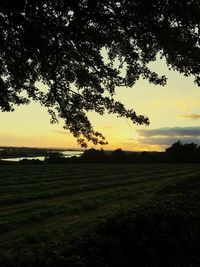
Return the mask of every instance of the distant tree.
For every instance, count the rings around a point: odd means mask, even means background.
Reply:
[[[194,143],[184,144],[179,140],[179,141],[175,142],[177,143],[172,144],[172,146],[166,149],[166,152],[169,153],[194,153],[199,151],[198,146],[198,145]]]
[[[102,115],[107,111],[130,119],[133,123],[149,125],[148,117],[137,115],[133,109],[126,109],[122,103],[114,100],[115,86],[133,86],[137,80],[141,77],[152,83],[163,85],[167,82],[165,76],[160,77],[148,67],[150,62],[154,61],[159,52],[161,57],[165,57],[168,67],[187,75],[194,75],[196,84],[200,85],[200,15],[200,2],[195,0],[168,1],[164,0],[41,0],[0,0],[0,107],[2,111],[12,111],[15,105],[27,104],[31,100],[38,101],[41,105],[46,107],[51,116],[51,122],[56,122],[59,117],[65,120],[64,128],[68,128],[82,146],[86,146],[86,140],[102,144],[107,143],[102,134],[94,130],[87,116],[87,111],[95,111]],[[38,87],[37,80],[46,85],[46,90]],[[102,55],[104,49],[108,60],[104,60]],[[76,85],[76,90],[71,86]]]
[[[106,161],[106,157],[105,153],[103,149],[99,150],[97,150],[93,148],[91,149],[85,150],[84,152],[79,159],[80,159],[80,161],[92,162],[96,163],[94,162],[102,162]]]
[[[63,154],[64,153],[58,152],[49,152],[45,157],[44,161],[47,163],[60,163],[65,162],[65,158]]]
[[[168,148],[166,150],[167,153],[181,153],[182,151],[182,149],[183,145],[181,141],[180,140],[174,143]]]
[[[113,151],[110,156],[110,159],[115,162],[123,162],[125,161],[127,156],[126,156],[125,152],[121,149],[117,149]]]
[[[188,144],[184,144],[184,152],[187,153],[188,152],[189,153],[193,153],[197,152],[198,145],[194,143],[190,143]]]

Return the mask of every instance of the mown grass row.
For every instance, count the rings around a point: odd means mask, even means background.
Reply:
[[[53,266],[56,261],[56,266],[64,266],[73,267],[77,266],[98,267],[106,266],[111,267],[119,267],[123,266],[128,267],[133,266],[142,267],[146,266],[151,267],[187,267],[191,266],[195,267],[200,266],[200,256],[199,252],[200,244],[200,177],[189,177],[175,182],[166,186],[160,190],[147,202],[128,212],[122,212],[102,222],[91,231],[86,234],[79,237],[69,246],[64,247],[51,262],[49,266]]]
[[[131,165],[115,165],[109,164],[86,165],[61,165],[29,166],[12,165],[10,166],[0,166],[0,185],[0,249],[2,252],[1,257],[10,257],[13,255],[37,255],[38,251],[43,247],[45,251],[56,244],[57,249],[62,247],[64,243],[68,242],[81,232],[86,230],[99,222],[117,213],[135,208],[142,202],[147,201],[158,190],[169,184],[191,177],[196,177],[200,176],[200,166],[196,164]]]
[[[150,180],[154,175],[159,176],[159,171],[156,169],[152,170],[151,168],[145,170],[142,168],[139,170],[132,169],[127,169],[122,171],[121,169],[116,171],[113,165],[114,169],[110,172],[108,171],[100,173],[97,169],[93,169],[93,173],[90,173],[90,177],[87,173],[82,172],[81,176],[74,174],[71,177],[71,173],[65,172],[61,173],[60,170],[57,173],[57,181],[55,176],[51,181],[44,181],[48,176],[53,174],[48,173],[40,177],[40,182],[29,184],[27,180],[29,180],[28,177],[25,183],[16,183],[14,176],[10,182],[13,182],[13,184],[5,185],[1,185],[0,192],[1,193],[0,200],[0,205],[8,203],[9,204],[26,201],[31,199],[44,198],[50,197],[79,192],[82,191],[115,186],[122,184],[128,183],[131,181],[142,178],[146,179],[147,176]],[[177,168],[179,169],[171,170],[164,165],[161,171],[160,170],[161,175],[165,177],[165,173],[169,175],[173,174],[174,172],[182,174],[190,173],[191,167],[194,174],[195,170],[194,167],[188,166],[186,170],[181,167]],[[31,173],[32,179],[34,179],[35,173]],[[198,167],[197,170],[198,173]]]

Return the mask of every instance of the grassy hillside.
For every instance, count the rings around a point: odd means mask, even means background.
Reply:
[[[159,192],[165,192],[165,187],[183,181],[188,178],[200,177],[200,165],[196,164],[189,164],[137,165],[87,164],[77,165],[36,165],[35,166],[19,165],[0,166],[0,266],[10,265],[17,266],[41,266],[45,261],[46,266],[50,266],[53,261],[64,247],[67,247],[70,242],[79,238],[79,236],[89,231],[93,231],[96,226],[104,222],[111,217],[136,209],[148,202]]]
[[[65,248],[62,252],[62,257],[57,257],[57,263],[61,266],[76,267],[74,266],[87,267],[100,267],[104,266],[115,267],[122,267],[120,266],[130,267],[134,266],[141,267],[200,267],[200,184],[200,180],[198,176],[193,178],[187,178],[169,185],[160,190],[147,202],[130,211],[117,214],[96,226],[92,231],[74,241],[70,248]]]

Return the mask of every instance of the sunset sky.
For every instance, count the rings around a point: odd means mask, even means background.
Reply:
[[[89,116],[96,130],[103,133],[109,143],[104,149],[113,149],[120,148],[133,151],[142,150],[157,150],[161,151],[174,142],[180,140],[187,142],[200,142],[200,89],[193,81],[193,77],[185,77],[177,72],[168,70],[164,60],[158,60],[151,65],[151,69],[155,70],[161,75],[165,74],[168,78],[167,85],[163,87],[150,84],[148,81],[140,80],[131,88],[120,87],[116,91],[116,98],[125,104],[126,108],[134,108],[138,114],[148,115],[150,122],[150,127],[132,125],[134,124],[124,118],[118,118],[114,115],[108,115],[100,116],[90,112]],[[0,133],[0,146],[7,146],[52,147],[69,148],[78,148],[76,141],[70,133],[64,130],[62,121],[57,125],[50,124],[50,118],[46,110],[36,103],[33,103],[27,106],[16,107],[15,112],[9,113],[0,113],[1,126]]]

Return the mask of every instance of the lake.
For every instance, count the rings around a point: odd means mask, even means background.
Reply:
[[[14,162],[19,161],[25,159],[33,160],[31,159],[40,160],[42,161],[46,158],[43,156],[37,156],[33,157],[24,157],[8,158],[4,158],[0,160],[12,161],[16,161]],[[65,150],[67,151],[55,151],[53,152],[58,152],[62,153],[65,158],[70,158],[68,157],[76,156],[78,157],[82,155],[83,151],[69,151]]]

